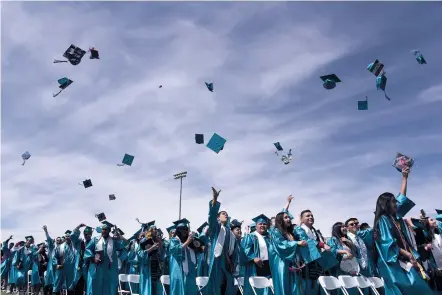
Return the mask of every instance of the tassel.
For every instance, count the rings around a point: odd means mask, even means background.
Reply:
[[[69,61],[58,60],[54,59],[53,63],[66,63]]]
[[[26,161],[24,160],[22,164],[22,166],[24,166]]]
[[[117,166],[126,166],[123,164],[117,164]]]
[[[62,91],[61,89],[58,93],[54,94],[53,93],[53,97],[55,97],[59,95]]]
[[[390,101],[392,100],[387,96],[386,92],[384,92],[385,98]]]

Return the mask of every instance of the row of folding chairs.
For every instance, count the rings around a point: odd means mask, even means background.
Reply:
[[[318,282],[326,295],[330,295],[329,291],[340,289],[344,295],[349,295],[347,289],[357,289],[361,295],[364,295],[363,289],[370,288],[375,295],[380,295],[377,289],[384,287],[384,281],[380,278],[374,277],[368,278],[361,276],[355,276],[355,277],[343,275],[337,278],[332,276],[323,276],[319,277]],[[139,284],[139,275],[133,275],[119,274],[119,288],[118,293],[121,295],[131,294],[129,295],[140,295],[136,293],[133,293],[131,284]],[[257,295],[256,289],[270,289],[274,295],[273,283],[271,278],[254,276],[249,278],[249,282],[255,295]],[[209,277],[196,277],[196,284],[201,295],[203,295],[202,290],[209,282]],[[164,275],[159,278],[163,288],[164,295],[166,295],[165,286],[170,284],[170,278],[168,275]],[[244,281],[243,276],[235,279],[235,284],[243,295]],[[122,288],[120,283],[129,283],[129,291]]]

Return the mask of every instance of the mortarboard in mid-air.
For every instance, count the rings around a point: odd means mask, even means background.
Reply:
[[[25,165],[25,163],[31,156],[31,154],[27,151],[24,153],[23,153],[21,157],[22,157],[23,161],[22,165]]]
[[[226,142],[226,139],[225,139],[217,134],[218,133],[214,133],[207,145],[207,147],[213,151],[218,154],[223,149]]]
[[[204,144],[204,135],[202,134],[195,134],[195,142],[198,144]]]
[[[205,84],[209,91],[213,92],[214,88],[213,83],[211,83],[205,82]]]
[[[93,59],[99,59],[99,54],[98,50],[96,50],[93,46],[90,50],[89,48],[90,53],[90,57],[88,58]]]
[[[53,93],[53,97],[55,97],[57,96],[65,89],[70,85],[74,82],[73,81],[66,77],[64,77],[59,79],[58,78],[59,88],[61,89],[58,93],[54,94]]]
[[[377,90],[381,90],[384,91],[385,98],[390,101],[391,99],[387,94],[385,90],[386,89],[387,81],[386,72],[384,71],[381,75],[376,78],[376,84]]]
[[[78,183],[80,184],[78,185],[82,185],[85,187],[83,188],[88,188],[93,186],[91,180],[92,179],[87,179],[83,181],[83,184]]]
[[[336,83],[343,82],[334,74],[330,74],[328,75],[322,76],[320,77],[323,82],[323,87],[328,90],[330,90],[336,87]]]
[[[116,200],[116,196],[114,194],[110,194],[109,196],[109,200],[112,201],[112,200]]]
[[[134,156],[127,154],[125,154],[122,161],[122,164],[116,164],[119,166],[126,166],[124,165],[130,166],[132,165],[134,158]]]
[[[380,63],[378,59],[376,59],[375,62],[371,63],[367,66],[368,71],[372,72],[377,78],[381,73],[384,67],[384,64]]]
[[[422,65],[423,64],[427,64],[427,63],[424,57],[420,51],[418,50],[413,50],[413,54],[414,54],[418,63]]]
[[[78,65],[81,61],[82,57],[86,54],[86,51],[72,44],[65,52],[63,55],[68,61],[59,60],[55,60],[52,62],[56,63],[60,63],[67,62],[69,61],[72,65]]]
[[[366,95],[366,99],[362,101],[358,101],[358,110],[368,110],[368,98]]]

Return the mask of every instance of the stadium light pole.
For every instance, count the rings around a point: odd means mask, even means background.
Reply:
[[[179,208],[179,221],[181,218],[181,210],[182,194],[182,179],[187,176],[187,172],[186,171],[174,175],[174,179],[180,179],[180,191]]]

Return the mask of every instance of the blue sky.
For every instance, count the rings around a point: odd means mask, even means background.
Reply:
[[[2,156],[1,207],[2,237],[14,234],[18,239],[32,233],[38,240],[43,238],[42,225],[46,224],[53,236],[58,235],[82,222],[92,226],[98,225],[94,215],[102,211],[127,233],[137,230],[136,216],[143,221],[155,220],[162,229],[178,218],[179,181],[173,179],[172,174],[188,171],[183,187],[183,213],[196,229],[206,219],[212,186],[222,190],[220,201],[234,219],[247,220],[261,213],[272,217],[283,207],[289,194],[295,197],[291,210],[294,216],[307,207],[315,213],[317,226],[327,236],[332,224],[354,216],[371,224],[377,196],[386,191],[397,193],[400,185],[400,174],[391,165],[397,151],[414,157],[417,163],[410,176],[409,195],[417,204],[412,213],[416,215],[421,207],[431,214],[440,203],[442,184],[442,83],[440,67],[442,60],[442,5],[438,3],[397,2],[353,3],[344,2],[236,3],[168,3],[38,2],[2,3]],[[100,61],[90,60],[86,55],[78,66],[52,63],[72,43],[86,50],[94,45],[100,52]],[[392,99],[389,103],[375,85],[375,78],[365,67],[377,58],[384,62],[388,77],[387,92]],[[224,150],[218,155],[204,146],[194,143],[194,133],[204,133],[207,142],[214,131],[227,139]],[[292,148],[294,160],[285,166],[274,153],[273,143],[278,141],[287,149]],[[332,90],[324,90],[319,76],[336,72],[343,82]],[[57,97],[51,97],[57,89],[57,79],[66,76],[75,82]],[[135,156],[133,167],[116,167],[126,152]],[[427,66],[418,65],[411,51],[420,48],[428,62]],[[369,111],[357,111],[357,101],[369,97]],[[92,179],[93,187],[86,190],[77,184],[87,178]],[[20,155],[27,150],[32,156],[23,168]],[[214,82],[215,91],[211,93],[205,88],[204,81]],[[108,194],[116,194],[117,200],[109,203]]]

